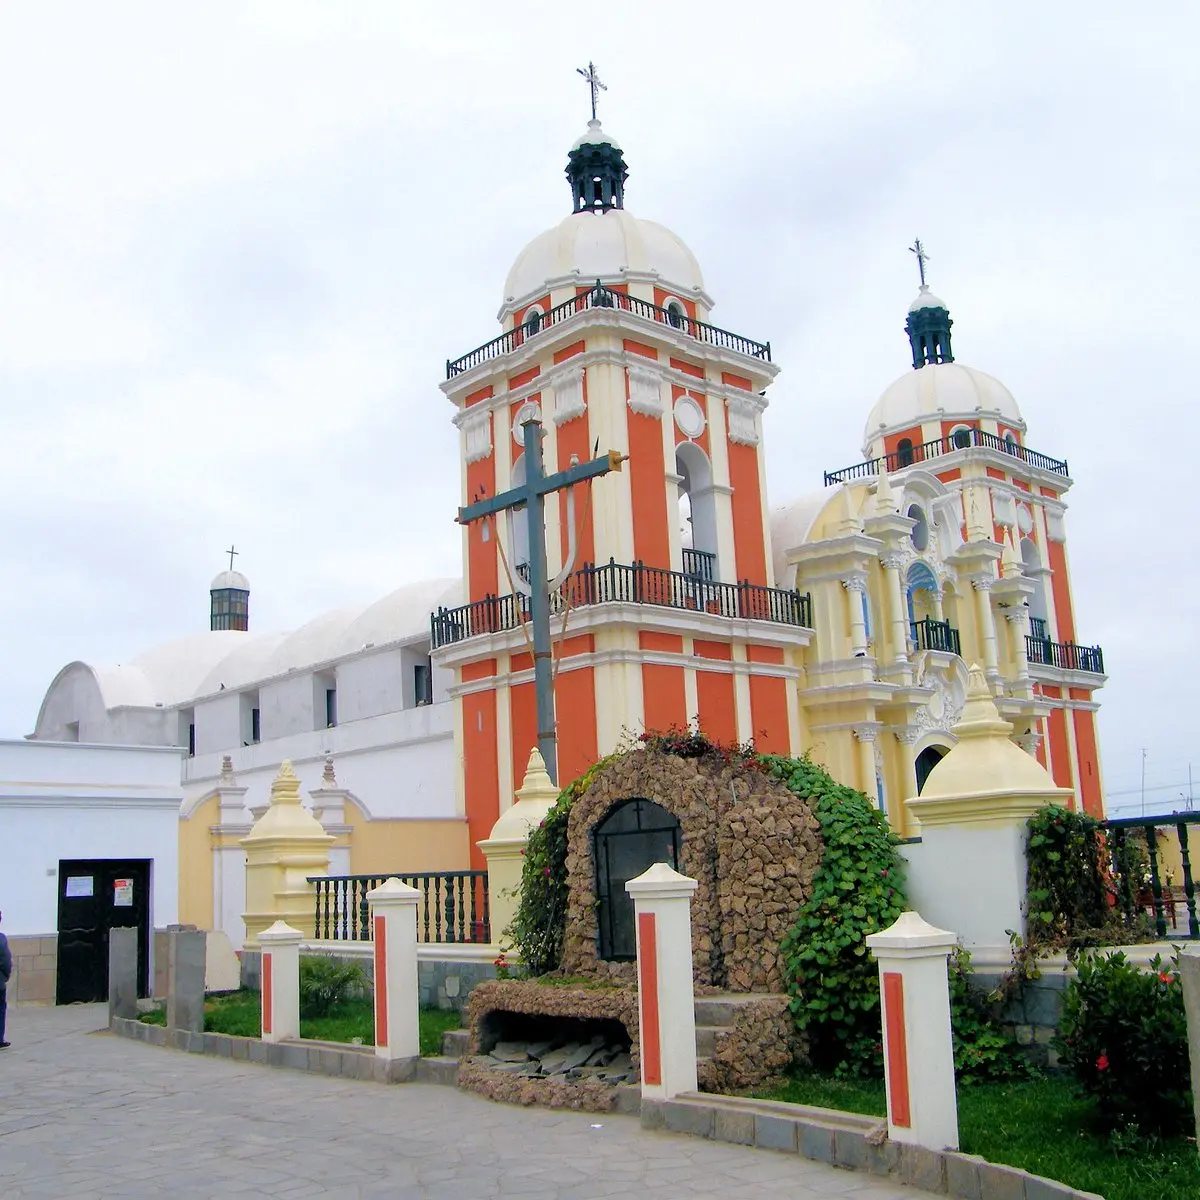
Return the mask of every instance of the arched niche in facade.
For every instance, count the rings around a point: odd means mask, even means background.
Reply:
[[[715,566],[717,551],[717,523],[716,500],[711,463],[702,449],[693,442],[683,442],[676,448],[676,472],[679,477],[679,518],[681,525],[681,544],[685,549],[713,556],[711,578],[720,578]]]

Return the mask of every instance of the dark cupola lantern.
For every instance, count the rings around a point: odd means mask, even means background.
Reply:
[[[623,188],[628,172],[619,143],[604,133],[598,120],[594,118],[588,122],[587,132],[581,136],[569,152],[566,175],[573,189],[574,212],[601,212],[623,208]]]
[[[953,323],[945,304],[930,292],[927,285],[922,284],[918,296],[909,309],[905,326],[912,350],[914,370],[932,364],[953,362],[951,347],[951,328]]]
[[[232,546],[227,552],[230,556],[230,569],[222,572],[214,578],[210,587],[210,631],[248,631],[248,610],[250,589],[247,577],[233,569],[233,558],[238,553]]]

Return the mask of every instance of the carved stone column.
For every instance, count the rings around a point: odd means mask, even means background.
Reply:
[[[877,791],[875,756],[874,745],[881,727],[880,722],[864,722],[853,727],[853,733],[858,743],[859,759],[859,769],[862,782],[860,786],[865,795],[873,799]]]
[[[907,662],[908,626],[907,615],[905,611],[900,580],[900,573],[904,560],[900,554],[888,554],[881,557],[880,561],[884,569],[886,598],[888,607],[888,616],[893,644],[893,661],[900,663]]]
[[[851,652],[853,656],[863,655],[867,653],[868,636],[864,612],[864,599],[867,587],[865,574],[855,573],[840,581],[847,592],[850,611],[849,619]]]
[[[1016,677],[1018,681],[1027,682],[1030,678],[1026,636],[1029,610],[1022,604],[1008,609],[1005,614],[1009,627],[1014,649],[1014,659],[1017,670]]]
[[[982,646],[985,673],[990,680],[998,676],[997,659],[996,632],[994,615],[991,603],[991,591],[995,583],[995,577],[988,575],[973,576],[971,580],[975,595],[977,618]]]

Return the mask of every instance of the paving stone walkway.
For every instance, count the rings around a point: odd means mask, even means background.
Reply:
[[[9,1008],[11,1048],[0,1053],[0,1194],[5,1200],[122,1198],[337,1197],[347,1200],[512,1197],[572,1200],[576,1197],[753,1197],[757,1200],[921,1200],[925,1192],[786,1155],[642,1130],[636,1118],[514,1108],[444,1087],[412,1084],[391,1087],[316,1076],[166,1050],[96,1032],[107,1020],[100,1005],[55,1009]]]

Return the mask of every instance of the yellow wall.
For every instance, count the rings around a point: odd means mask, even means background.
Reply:
[[[181,820],[179,824],[179,921],[206,930],[213,928],[213,863],[211,826],[216,825],[218,818],[219,798],[214,794],[196,809],[187,820]]]
[[[470,870],[470,848],[468,826],[465,819],[368,819],[352,804],[346,804],[346,822],[352,829],[350,837],[351,874],[375,875],[390,872],[412,872]]]
[[[1160,879],[1165,887],[1169,876],[1173,886],[1183,888],[1182,860],[1178,836],[1174,825],[1157,827],[1157,843]],[[1200,825],[1191,825],[1188,830],[1188,842],[1190,865],[1194,883],[1200,883]]]

